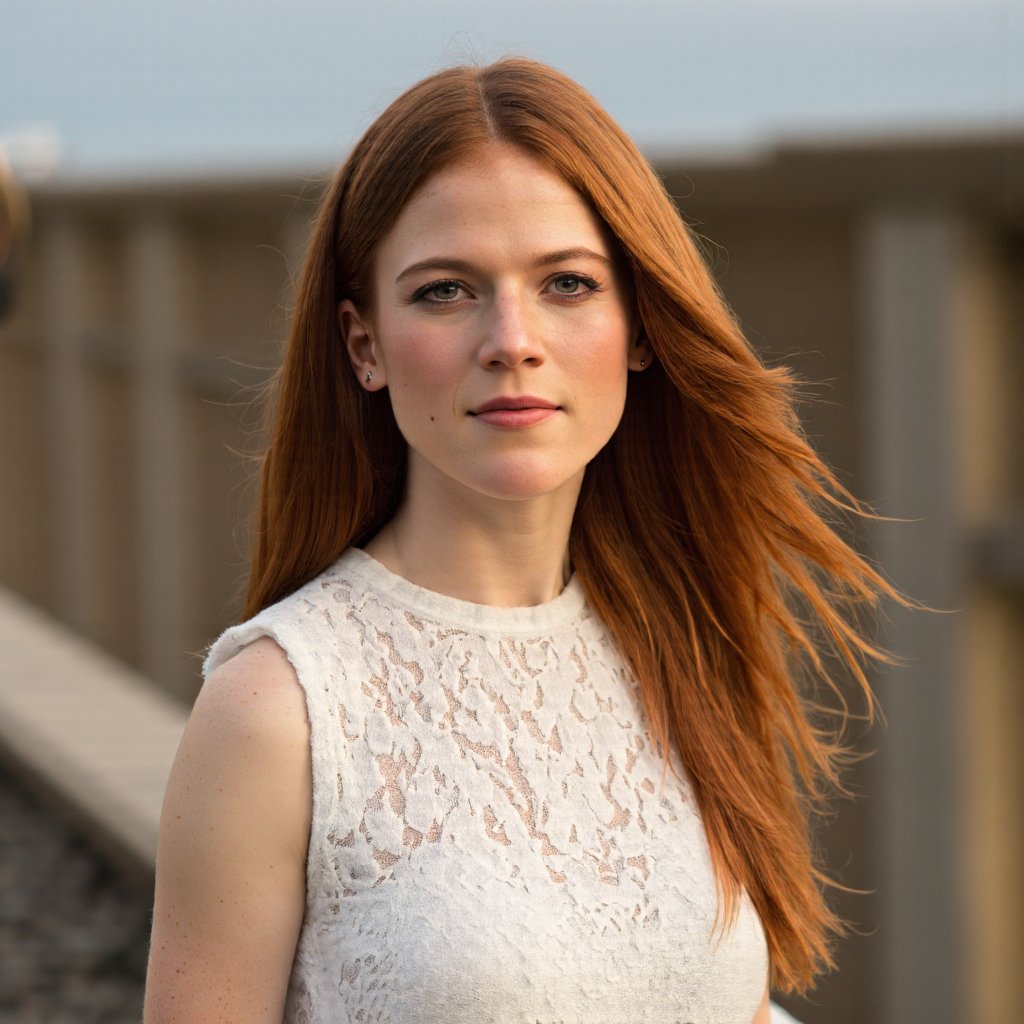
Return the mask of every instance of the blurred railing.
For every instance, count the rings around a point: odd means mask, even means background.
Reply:
[[[38,795],[76,823],[85,835],[128,873],[143,880],[151,880],[154,868],[160,810],[168,773],[188,715],[183,704],[107,654],[0,587],[0,759]]]

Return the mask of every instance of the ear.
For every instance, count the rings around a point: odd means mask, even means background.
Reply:
[[[628,359],[628,368],[632,371],[642,372],[651,366],[654,360],[653,348],[642,329],[638,329],[636,336],[630,345]]]
[[[379,360],[372,327],[368,320],[361,315],[352,301],[346,298],[340,302],[337,309],[338,323],[342,339],[346,347],[350,363],[362,387],[369,391],[376,391],[386,386],[386,375],[383,362]]]

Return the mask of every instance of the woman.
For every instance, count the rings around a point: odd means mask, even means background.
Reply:
[[[577,84],[541,64],[512,58],[484,68],[456,67],[423,80],[391,105],[356,146],[325,199],[306,260],[266,458],[246,621],[212,645],[198,699],[169,782],[162,818],[146,1021],[671,1021],[768,1022],[768,983],[799,992],[832,963],[829,942],[841,926],[824,901],[808,839],[807,812],[835,780],[840,747],[811,723],[796,677],[806,664],[822,676],[821,646],[838,654],[864,684],[858,658],[876,654],[835,605],[873,602],[891,588],[825,524],[822,509],[858,510],[798,432],[787,374],[761,366],[742,337],[661,184],[628,138]]]

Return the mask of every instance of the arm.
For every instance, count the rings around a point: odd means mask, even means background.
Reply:
[[[771,1024],[771,1015],[769,986],[766,984],[763,997],[753,1019],[752,1024]]]
[[[312,805],[309,730],[304,697],[293,670],[280,648],[268,638],[252,643],[210,675],[200,693],[179,747],[165,794],[158,845],[155,899],[144,1012],[145,1024],[280,1023],[305,901],[305,869]]]

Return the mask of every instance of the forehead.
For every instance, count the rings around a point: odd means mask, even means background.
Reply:
[[[523,251],[540,252],[584,245],[610,257],[608,231],[584,198],[554,171],[518,148],[496,143],[435,173],[410,199],[381,246],[379,257],[381,268],[397,261],[409,262],[440,255],[472,255],[464,250],[475,250],[481,255],[505,256]]]

